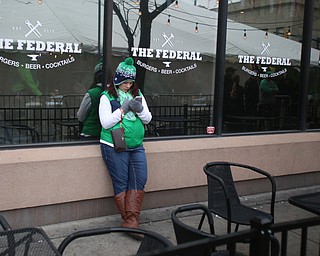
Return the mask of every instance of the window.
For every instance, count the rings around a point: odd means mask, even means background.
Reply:
[[[41,143],[57,143],[78,141],[81,125],[77,119],[77,112],[84,95],[93,81],[93,69],[101,57],[102,43],[103,10],[102,1],[22,0],[22,1],[0,1],[0,72],[1,76],[0,99],[0,146]],[[148,6],[132,0],[121,1],[114,0],[113,20],[112,63],[114,69],[127,56],[133,56],[138,72],[138,84],[143,92],[153,116],[151,123],[146,126],[146,137],[170,136],[192,136],[207,135],[214,123],[215,111],[214,107],[215,85],[216,56],[218,9],[217,1],[161,1],[147,0]],[[304,4],[296,5],[294,1],[265,4],[255,1],[233,1],[229,3],[227,33],[223,117],[223,134],[234,133],[289,130],[297,130],[299,122],[297,111],[299,102],[301,45],[303,22]],[[317,2],[314,13],[313,35],[309,91],[306,122],[309,128],[319,128],[319,90],[320,86],[319,71],[319,7]],[[278,90],[272,98],[271,111],[259,105],[259,88],[261,81],[270,75]]]
[[[320,58],[318,54],[318,63],[315,58],[311,63],[310,76],[310,80],[308,88],[308,100],[306,110],[307,112],[306,117],[306,121],[309,129],[320,129]],[[319,2],[315,4],[313,21],[312,44],[313,49],[320,50],[320,14],[319,12],[320,4]]]
[[[299,129],[299,118],[298,114],[301,85],[301,69],[301,45],[304,17],[304,5],[297,5],[295,1],[278,2],[271,0],[269,5],[259,1],[234,1],[228,7],[228,21],[226,69],[224,93],[224,124],[223,133],[242,132],[271,131],[292,130]],[[316,48],[311,49],[311,70],[310,85],[315,93],[319,87],[319,80],[316,75],[319,74],[319,45],[312,44]],[[308,103],[307,114],[307,123],[311,129],[312,122],[319,122],[316,112],[316,107]],[[314,32],[319,30],[319,11],[315,11]],[[316,95],[309,95],[309,98],[315,99]]]
[[[0,96],[0,136],[2,145],[51,142],[58,142],[64,140],[72,140],[77,131],[76,112],[83,95],[92,82],[93,68],[98,58],[98,46],[97,42],[98,28],[97,5],[92,2],[86,1],[81,4],[75,1],[26,1],[2,1],[0,5],[1,11],[0,66],[1,81]],[[67,125],[63,125],[66,120]]]

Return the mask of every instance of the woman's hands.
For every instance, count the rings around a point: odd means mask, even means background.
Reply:
[[[130,111],[130,106],[129,105],[130,101],[128,100],[124,100],[120,108],[123,110],[124,114]]]
[[[133,111],[131,112],[138,113],[142,112],[143,108],[142,103],[139,99],[131,99],[129,102],[130,109]]]
[[[135,113],[138,113],[142,112],[143,108],[142,102],[138,99],[131,99],[130,101],[128,100],[124,100],[120,108],[124,113],[124,114],[130,111],[130,110]]]

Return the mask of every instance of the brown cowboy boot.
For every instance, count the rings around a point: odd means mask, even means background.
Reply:
[[[133,228],[139,228],[139,219],[143,200],[144,196],[144,191],[142,190],[130,190],[126,192],[125,203],[125,210],[126,214],[125,221],[122,226],[124,227]]]
[[[114,195],[114,200],[119,211],[121,216],[124,221],[121,226],[123,226],[125,222],[126,218],[125,203],[126,192],[125,191],[120,193],[115,196]]]

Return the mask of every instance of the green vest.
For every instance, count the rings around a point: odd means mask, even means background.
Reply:
[[[124,129],[125,138],[128,148],[134,148],[139,146],[142,145],[145,132],[145,129],[143,124],[139,118],[137,117],[135,121],[131,121],[124,118],[122,120],[122,125]],[[108,129],[106,129],[102,128],[100,139],[113,145],[113,141],[111,135],[110,130],[115,129],[120,127],[120,123],[117,123],[116,125]],[[112,112],[116,110],[120,105],[115,98],[109,95],[108,92],[104,91],[103,94],[107,96],[109,100],[112,107]]]
[[[101,126],[99,118],[99,106],[100,96],[103,90],[100,86],[97,86],[93,88],[88,90],[88,93],[91,99],[91,106],[87,116],[83,123],[83,127],[82,132],[87,135],[95,136],[99,137],[101,130]]]

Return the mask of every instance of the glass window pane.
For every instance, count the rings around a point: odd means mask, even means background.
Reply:
[[[1,100],[0,116],[1,120],[1,144],[19,144],[39,142],[56,142],[77,140],[80,127],[77,117],[77,112],[84,95],[93,81],[93,69],[99,58],[102,47],[98,41],[98,24],[104,15],[98,16],[98,1],[82,1],[44,0],[40,1],[1,1],[1,28],[0,51],[1,56],[0,71],[3,76],[0,94]],[[196,5],[194,1],[177,2],[159,1],[114,1],[115,5],[113,20],[112,63],[114,70],[123,58],[132,55],[135,59],[138,72],[137,81],[147,100],[153,115],[152,123],[146,127],[146,136],[171,136],[207,134],[207,127],[212,125],[213,120],[214,68],[215,35],[217,28],[217,13]]]
[[[23,0],[19,1],[0,1],[0,72],[1,76],[0,99],[0,145],[77,141],[82,125],[77,118],[77,111],[87,91],[94,81],[94,69],[102,53],[103,1]],[[153,1],[114,0],[112,54],[112,72],[126,56],[133,56],[137,70],[137,83],[143,92],[153,116],[151,123],[146,126],[146,137],[206,135],[214,123],[214,98],[218,9],[218,1],[196,0],[169,1],[165,0]],[[304,4],[298,4],[294,1],[254,1],[234,0],[229,2],[228,9],[223,117],[223,133],[236,133],[270,131],[295,130],[299,128],[298,112],[299,94],[301,87],[301,45],[303,24]],[[307,129],[319,128],[320,107],[319,102],[320,77],[319,72],[319,3],[315,3],[311,56],[310,82],[308,86],[308,100],[306,117]]]
[[[195,6],[193,1],[173,1],[172,5],[169,1],[141,1],[140,5],[132,1],[114,1],[118,9],[114,18],[114,29],[119,26],[119,16],[124,19],[132,36],[127,45],[122,45],[119,38],[128,38],[120,28],[113,42],[116,47],[124,51],[128,49],[135,59],[138,72],[137,84],[142,89],[153,117],[151,122],[147,127],[147,137],[163,136],[200,135],[207,134],[207,127],[212,125],[213,101],[214,88],[213,84],[214,76],[214,65],[215,37],[217,26],[217,13],[201,7]]]
[[[297,5],[295,1],[231,1],[228,7],[228,19],[226,69],[224,104],[224,133],[237,132],[272,131],[298,129],[298,97],[300,85],[300,75],[301,43],[303,23],[304,5]],[[312,56],[312,62],[319,63],[316,54]]]
[[[0,10],[1,36],[0,41],[0,71],[1,77],[0,100],[0,130],[1,144],[21,144],[39,142],[56,142],[73,140],[77,135],[79,127],[76,114],[83,96],[93,80],[93,70],[98,58],[98,4],[93,1],[86,1],[37,0],[33,1],[0,1]]]
[[[315,56],[315,61],[311,61],[310,77],[310,81],[308,89],[308,102],[306,110],[307,112],[306,117],[307,127],[310,129],[320,129],[320,57],[319,53],[320,49],[320,3],[316,1],[314,11],[313,25],[312,38],[312,44],[313,52],[312,52]],[[318,63],[316,59],[318,55]]]

